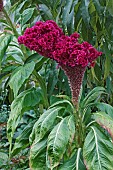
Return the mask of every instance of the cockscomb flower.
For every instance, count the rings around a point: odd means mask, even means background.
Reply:
[[[2,11],[3,7],[3,0],[0,0],[0,11]]]
[[[58,62],[61,67],[65,72],[68,78],[72,93],[72,97],[73,103],[76,107],[78,104],[78,100],[81,86],[84,74],[85,71],[87,66],[94,66],[95,64],[95,60],[98,56],[102,55],[102,53],[97,51],[92,45],[87,42],[84,42],[80,44],[78,41],[79,35],[78,33],[74,33],[70,36],[66,36],[63,32],[54,21],[49,20],[45,22],[40,21],[36,23],[33,27],[29,28],[26,29],[24,35],[20,36],[18,39],[19,44],[23,44],[31,50],[33,50],[40,54],[44,56],[52,59]]]
[[[57,25],[54,21],[49,20],[45,22],[40,21],[35,24],[32,28],[27,28],[24,34],[25,35],[23,35],[18,38],[18,42],[21,44],[23,44],[31,50],[33,50],[42,55],[46,57],[52,58],[52,53],[55,49],[55,45],[56,43],[63,34],[62,30]]]

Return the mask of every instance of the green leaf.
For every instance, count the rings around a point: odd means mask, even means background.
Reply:
[[[30,157],[29,159],[30,161],[29,166],[30,164],[30,169],[35,170],[44,170],[48,169],[46,167],[46,156],[45,152],[46,154],[46,149],[47,139],[46,139],[44,140],[43,140],[39,142],[35,143],[31,146],[30,153]]]
[[[96,106],[99,110],[100,108],[100,111],[107,113],[113,120],[113,107],[111,105],[104,103],[100,102],[102,103],[96,103]]]
[[[0,65],[1,67],[1,63],[5,53],[7,49],[10,42],[11,42],[11,37],[13,37],[9,34],[4,35],[0,36]]]
[[[66,118],[62,120],[61,121],[61,122],[54,127],[54,128],[49,135],[48,139],[47,150],[47,160],[48,168],[54,169],[53,168],[57,166],[58,166],[61,159],[62,159],[64,152],[65,154],[67,143],[68,145],[69,139],[69,131],[67,123],[67,118]]]
[[[19,136],[17,137],[12,150],[11,155],[12,157],[19,153],[20,151],[29,146],[29,136],[31,133],[34,123],[34,121],[30,123],[23,129],[23,130]]]
[[[113,120],[110,116],[103,112],[97,112],[93,114],[93,117],[98,124],[102,127],[107,130],[107,131],[110,135],[112,138],[113,141]]]
[[[43,78],[41,77],[43,76],[39,76],[41,75],[37,72],[36,71],[35,69],[33,72],[33,73],[35,76],[37,81],[38,81],[43,92],[44,98],[44,103],[46,108],[48,108],[49,105],[48,100],[47,93],[46,84]]]
[[[17,67],[17,72],[14,72],[16,73],[12,75],[9,82],[10,88],[13,89],[14,95],[16,97],[20,88],[23,84],[29,77],[33,71],[35,66],[35,63],[33,62],[26,64],[25,65],[20,67],[19,70]]]
[[[104,9],[101,5],[99,1],[100,0],[92,0],[96,9],[97,12],[101,19],[104,15],[102,17],[102,15],[104,11]]]
[[[82,159],[81,160],[82,154],[82,149],[81,148],[77,148],[79,149],[75,152],[77,153],[75,154],[71,157],[72,158],[68,160],[63,163],[64,164],[60,166],[59,170],[76,170],[74,169],[79,170],[86,170],[85,166]]]
[[[74,108],[71,102],[67,100],[61,100],[63,101],[59,101],[50,106],[50,108],[60,105],[58,106],[70,106],[70,107],[73,111]]]
[[[7,136],[11,146],[12,141],[12,138],[14,134],[16,127],[17,129],[18,123],[19,123],[23,113],[24,113],[24,111],[28,110],[33,107],[39,103],[40,99],[39,93],[37,92],[35,88],[34,88],[27,90],[19,94],[12,103],[11,106],[11,113],[10,113],[7,125]]]
[[[113,17],[113,1],[112,0],[108,0],[107,7],[108,10],[112,17]]]
[[[59,111],[64,108],[62,107],[56,107],[52,108],[48,110],[43,113],[35,124],[33,128],[33,130],[30,136],[30,142],[32,143],[33,141],[37,141],[43,138],[45,135],[50,129],[54,123],[55,120],[57,116]]]
[[[113,168],[113,163],[112,159],[113,155],[113,144],[109,139],[101,130],[96,127],[91,127],[91,129],[86,138],[85,141],[83,149],[83,154],[84,162],[86,166],[87,170],[112,170]]]
[[[81,106],[84,108],[90,104],[92,102],[96,101],[100,96],[100,95],[105,93],[105,89],[102,87],[96,87],[90,92],[89,93],[84,99],[81,103]]]
[[[74,31],[74,5],[73,7],[69,15],[68,14],[67,27],[68,35],[71,35]]]
[[[79,147],[77,151],[76,162],[76,170],[86,170],[86,168],[83,162],[83,155],[81,147],[80,149]]]
[[[2,152],[0,152],[0,168],[2,168],[2,166],[7,164],[8,162],[8,155],[6,153]]]
[[[50,69],[48,74],[48,78],[47,82],[48,80],[47,87],[47,91],[49,96],[51,96],[53,93],[54,88],[55,90],[55,85],[57,84],[58,80],[58,72],[56,68],[56,62],[53,62],[51,65],[51,69],[50,67],[51,71]]]
[[[31,18],[34,12],[34,9],[36,8],[27,8],[29,9],[25,9],[22,14],[21,16],[22,20],[22,25],[24,26]]]
[[[89,27],[90,17],[88,9],[90,1],[89,0],[86,0],[82,1],[82,2],[80,7],[82,8],[80,8],[82,17],[84,21],[86,28],[88,28]]]
[[[76,167],[76,155],[73,156],[68,160],[63,163],[59,168],[59,170],[74,170]]]
[[[105,69],[104,74],[104,80],[109,76],[110,70],[111,59],[112,59],[111,53],[108,47],[108,45],[106,41],[103,46],[105,55],[106,55],[105,66],[105,67],[104,71]]]
[[[44,20],[53,20],[54,19],[50,10],[45,4],[41,4],[40,7],[40,11],[41,15]]]
[[[61,109],[65,109],[62,107],[56,107],[53,109],[54,108],[50,109],[50,112],[47,116],[46,114],[45,120],[44,118],[40,128],[40,138],[43,138],[44,136],[52,126],[55,120],[57,115],[58,115],[58,113]],[[51,111],[52,110],[54,111]]]
[[[65,7],[64,7],[62,16],[63,18],[63,22],[64,32],[67,26],[68,17],[70,12],[73,1],[74,0],[66,0],[66,2]]]

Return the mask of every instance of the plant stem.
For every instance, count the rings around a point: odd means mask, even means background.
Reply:
[[[76,132],[75,137],[76,147],[78,148],[82,148],[84,143],[85,135],[85,127],[82,121],[82,118],[80,112],[75,110],[74,112],[75,122]]]

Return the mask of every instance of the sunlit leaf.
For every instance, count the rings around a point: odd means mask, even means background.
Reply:
[[[51,167],[52,169],[58,165],[59,165],[59,163],[62,158],[62,157],[66,150],[66,147],[69,141],[69,131],[67,123],[67,119],[66,118],[62,120],[61,121],[61,122],[53,128],[53,129],[49,135],[47,145],[47,158],[48,156],[47,163],[49,168]]]

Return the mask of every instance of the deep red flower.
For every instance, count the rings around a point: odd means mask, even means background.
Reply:
[[[75,33],[70,36],[66,36],[63,32],[54,21],[49,20],[45,22],[40,21],[35,24],[32,28],[27,28],[24,34],[18,38],[18,42],[21,44],[23,44],[31,50],[35,50],[38,53],[44,56],[55,60],[61,65],[66,65],[72,67],[79,65],[80,65],[83,67],[90,66],[94,66],[94,62],[96,58],[102,54],[102,53],[97,51],[92,45],[87,42],[83,42],[81,45],[78,41],[79,35],[78,33]]]

